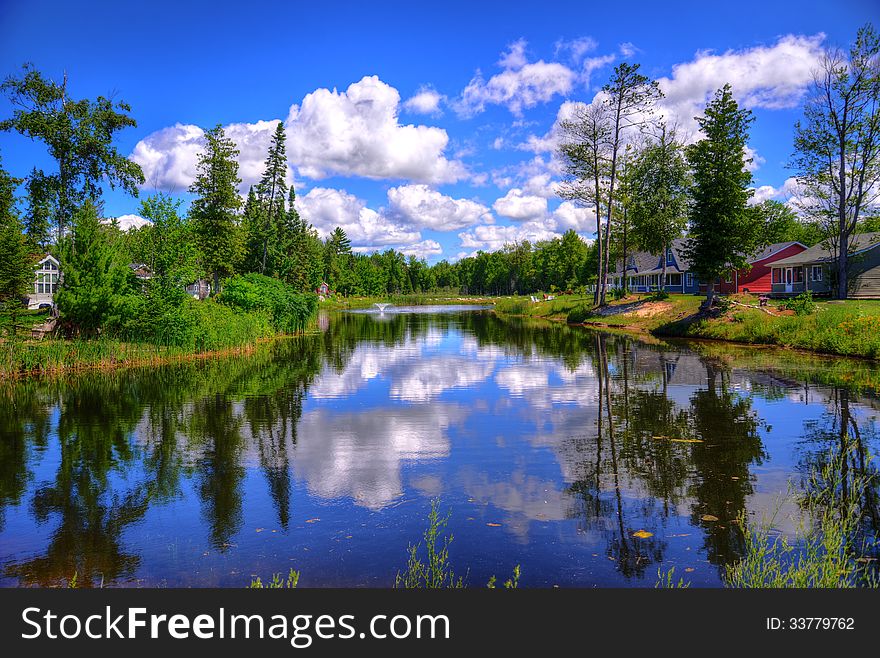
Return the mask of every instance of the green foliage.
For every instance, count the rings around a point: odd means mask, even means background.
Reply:
[[[205,270],[214,273],[214,293],[218,293],[220,279],[233,274],[236,264],[241,260],[243,241],[239,231],[236,214],[241,204],[237,189],[239,182],[237,157],[239,153],[233,141],[226,136],[220,124],[205,132],[205,147],[199,156],[196,179],[188,190],[196,196],[190,208],[190,217],[193,222]]]
[[[294,333],[303,330],[314,315],[317,307],[317,297],[311,293],[298,293],[290,286],[279,280],[255,273],[233,276],[226,281],[223,291],[217,299],[220,303],[246,312],[263,311],[271,317],[276,330],[286,333]]]
[[[18,313],[22,306],[21,298],[30,291],[34,280],[34,268],[23,227],[15,209],[14,191],[17,180],[8,175],[0,166],[0,309],[9,309],[11,321],[10,335],[14,336]]]
[[[293,589],[297,587],[300,577],[300,573],[291,568],[287,576],[286,580],[282,580],[280,572],[272,575],[272,580],[264,584],[259,576],[254,578],[249,586],[252,589]]]
[[[810,247],[822,241],[825,236],[820,222],[801,219],[787,204],[774,200],[766,200],[761,203],[751,207],[753,212],[757,213],[758,219],[763,227],[764,240],[769,244],[791,241],[796,241]]]
[[[687,148],[686,154],[693,173],[693,180],[689,238],[685,248],[686,255],[701,281],[713,281],[732,268],[738,269],[747,266],[746,255],[754,252],[761,243],[761,226],[758,215],[747,204],[752,192],[749,188],[753,177],[746,167],[748,161],[744,155],[748,140],[748,128],[753,120],[750,110],[739,109],[730,86],[725,84],[708,104],[702,117],[696,118],[705,137]],[[715,290],[710,283],[707,293],[711,297]]]
[[[505,581],[503,585],[504,589],[514,589],[518,588],[521,571],[520,565],[515,565],[513,572],[512,577]],[[487,584],[487,589],[495,589],[497,580],[496,576],[492,574]]]
[[[670,296],[668,292],[664,290],[657,290],[645,296],[645,300],[651,302],[655,302],[667,300]]]
[[[672,567],[665,572],[660,568],[657,570],[658,580],[654,588],[670,589],[679,588],[690,588],[690,583],[681,578],[677,581],[674,580],[675,567]]]
[[[880,36],[871,23],[867,23],[858,30],[855,40],[847,52],[841,49],[830,49],[825,52],[804,106],[804,119],[795,125],[795,155],[791,164],[803,193],[799,195],[801,208],[810,218],[821,224],[832,245],[838,262],[835,283],[837,297],[846,298],[848,293],[848,262],[851,241],[865,214],[876,200],[875,189],[880,180],[880,52]]]
[[[814,313],[817,307],[812,295],[812,291],[806,291],[795,297],[787,300],[782,305],[782,307],[793,311],[799,316],[808,315]]]
[[[846,451],[834,450],[825,464],[811,474],[807,494],[797,499],[789,495],[816,519],[808,525],[801,519],[796,536],[792,539],[773,533],[773,521],[754,527],[743,512],[738,519],[745,541],[745,554],[740,561],[727,567],[725,585],[736,588],[831,588],[878,587],[878,582],[866,563],[859,560],[865,548],[858,535],[861,518],[861,502],[870,491],[871,483],[870,476],[856,473],[849,483],[845,483],[841,474],[847,470],[842,465],[846,459]]]
[[[126,296],[137,291],[131,270],[118,262],[105,229],[99,222],[96,208],[88,201],[75,214],[72,233],[63,239],[60,246],[60,260],[63,279],[55,298],[61,317],[74,331],[93,335],[114,315],[119,313]]]
[[[715,339],[754,344],[776,345],[813,351],[821,353],[880,358],[880,307],[874,302],[848,302],[844,305],[817,304],[817,312],[801,316],[770,316],[757,310],[743,312],[741,322],[733,323],[710,319],[670,324],[656,329],[657,334]]]
[[[629,176],[633,200],[631,206],[632,223],[635,240],[642,249],[652,254],[665,254],[673,240],[681,236],[685,228],[687,220],[687,197],[689,178],[683,147],[677,140],[674,131],[668,130],[664,124],[657,140],[650,140],[637,154]]]
[[[398,572],[395,581],[395,588],[414,589],[432,589],[461,588],[465,587],[463,578],[455,575],[449,560],[449,547],[453,540],[453,534],[442,535],[450,516],[441,517],[439,512],[440,504],[439,500],[433,500],[428,518],[429,524],[424,534],[425,562],[418,552],[422,544],[408,546],[408,559],[406,571],[402,573]]]
[[[31,191],[31,213],[37,213],[40,217],[32,217],[34,227],[40,235],[33,238],[43,239],[42,229],[43,215],[49,206],[54,207],[56,224],[60,234],[64,232],[78,207],[87,201],[97,202],[102,192],[101,185],[106,182],[113,188],[119,186],[135,197],[138,193],[138,186],[145,181],[139,166],[120,153],[111,145],[115,132],[138,125],[129,115],[131,108],[124,102],[115,102],[100,96],[95,100],[75,100],[68,95],[66,78],[61,85],[47,78],[30,64],[25,64],[20,77],[9,76],[0,87],[16,108],[10,118],[0,122],[0,131],[13,130],[32,139],[44,142],[59,168],[56,173],[33,172],[31,179],[36,188]]]

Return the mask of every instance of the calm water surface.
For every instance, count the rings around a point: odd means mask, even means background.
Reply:
[[[723,568],[743,550],[735,519],[743,510],[757,518],[774,511],[790,481],[797,489],[834,446],[849,448],[848,474],[872,468],[869,457],[877,451],[880,404],[874,388],[880,373],[868,363],[703,344],[654,344],[565,326],[499,319],[489,311],[453,307],[336,314],[322,318],[320,334],[283,341],[251,357],[43,381],[31,380],[0,388],[0,585],[61,585],[76,571],[80,584],[131,586],[245,586],[253,575],[299,569],[303,586],[389,586],[406,561],[406,544],[419,540],[433,498],[451,512],[452,563],[477,586],[522,564],[524,586],[655,586],[658,568],[674,567],[696,586],[719,586]]]

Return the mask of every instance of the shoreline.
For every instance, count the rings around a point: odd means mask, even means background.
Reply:
[[[199,352],[181,352],[162,355],[160,346],[149,346],[157,351],[150,353],[146,353],[150,348],[141,347],[134,343],[118,343],[122,346],[135,346],[143,353],[133,355],[129,358],[118,358],[114,355],[94,360],[77,360],[47,367],[24,368],[12,371],[0,371],[0,385],[17,382],[27,379],[34,379],[60,377],[69,374],[98,371],[107,372],[133,368],[141,368],[226,358],[253,354],[260,348],[282,340],[307,335],[308,331],[296,334],[280,334],[270,337],[257,339],[253,342],[238,346]]]

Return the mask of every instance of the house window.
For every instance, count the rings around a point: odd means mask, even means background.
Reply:
[[[674,260],[673,253],[671,248],[667,248],[666,253],[666,265],[670,265],[674,264]]]
[[[794,277],[795,282],[799,283],[803,283],[804,272],[804,268],[800,267],[796,267],[794,270]]]
[[[693,286],[693,274],[689,272],[687,273],[686,274],[686,286],[690,288],[691,287]]]
[[[821,265],[813,265],[811,268],[811,279],[814,281],[823,281],[823,269]]]
[[[682,274],[678,273],[667,274],[667,281],[668,285],[675,287],[681,286],[682,278]]]
[[[772,268],[772,283],[777,284],[782,283],[782,270],[779,268]]]

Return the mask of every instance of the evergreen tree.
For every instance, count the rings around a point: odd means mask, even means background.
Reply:
[[[243,272],[261,272],[261,267],[264,247],[267,239],[266,224],[266,216],[254,190],[253,185],[249,189],[247,198],[245,202],[242,217],[242,228],[245,242],[242,268]]]
[[[683,234],[687,221],[687,199],[689,179],[683,146],[676,140],[675,132],[661,123],[657,140],[650,140],[639,153],[633,165],[632,177],[632,214],[633,228],[639,245],[647,252],[661,255],[662,271],[660,282],[661,289],[665,289],[667,259],[665,255],[674,240]]]
[[[7,172],[0,167],[0,308],[9,310],[11,322],[10,335],[14,337],[18,314],[22,306],[22,298],[32,289],[34,281],[34,269],[23,227],[15,208],[14,190],[19,181],[9,176]]]
[[[748,202],[753,193],[749,187],[753,179],[746,166],[751,160],[745,157],[749,126],[753,120],[751,112],[740,108],[734,98],[730,85],[724,85],[708,104],[702,117],[696,118],[705,137],[686,149],[686,156],[693,173],[693,181],[689,239],[685,251],[693,269],[707,288],[707,306],[713,302],[715,280],[731,270],[746,267],[748,257],[761,243],[761,226],[757,214],[749,209]]]
[[[97,333],[113,310],[115,297],[123,291],[119,289],[120,280],[124,280],[124,265],[120,266],[117,262],[105,228],[101,225],[96,207],[88,201],[74,214],[72,232],[61,240],[60,259],[63,279],[55,298],[61,318],[76,331],[91,335]]]
[[[286,139],[283,123],[279,121],[270,145],[263,175],[258,186],[259,197],[264,214],[261,235],[260,273],[266,274],[271,271],[270,253],[270,244],[278,232],[279,224],[284,221],[284,196],[287,191],[286,174],[287,174]]]
[[[340,227],[336,227],[326,240],[324,250],[324,273],[325,279],[332,289],[336,289],[342,277],[342,272],[349,266],[349,258],[351,254],[351,243],[344,230]],[[411,281],[409,286],[411,289]]]
[[[221,278],[231,275],[240,259],[242,248],[236,214],[242,204],[236,190],[239,183],[237,157],[239,153],[233,141],[226,136],[220,124],[205,132],[205,148],[199,156],[196,179],[188,190],[198,197],[191,203],[190,216],[193,221],[205,269],[213,275],[214,293],[219,292]]]

